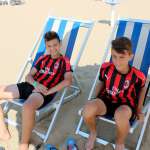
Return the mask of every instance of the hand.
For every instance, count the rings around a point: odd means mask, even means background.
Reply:
[[[48,90],[46,89],[48,88],[43,85],[37,82],[37,86],[35,87],[34,91],[39,92],[45,95],[47,95]]]
[[[144,116],[145,118],[144,113],[137,113],[137,120],[140,122],[144,122]]]

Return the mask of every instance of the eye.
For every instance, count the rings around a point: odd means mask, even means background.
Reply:
[[[119,58],[123,59],[126,58],[122,56]]]
[[[114,58],[116,58],[116,56],[114,55],[111,56]]]

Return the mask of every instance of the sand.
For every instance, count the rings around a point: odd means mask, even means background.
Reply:
[[[65,141],[68,136],[72,136],[76,138],[79,146],[79,150],[84,150],[84,145],[86,140],[78,135],[75,135],[75,131],[80,118],[77,113],[80,108],[85,104],[93,81],[95,76],[98,69],[98,65],[103,55],[104,49],[111,31],[111,27],[105,22],[108,22],[110,18],[110,7],[101,1],[99,0],[75,0],[77,1],[69,0],[61,0],[63,1],[55,0],[30,0],[32,1],[26,0],[24,4],[16,6],[0,6],[0,54],[0,65],[1,71],[0,84],[8,84],[15,83],[20,69],[25,61],[29,53],[32,48],[35,41],[41,30],[43,24],[48,15],[48,14],[61,17],[69,17],[79,19],[91,19],[97,22],[94,27],[88,41],[80,61],[79,66],[77,70],[77,74],[81,83],[82,89],[81,94],[70,102],[63,105],[61,110],[56,121],[56,125],[52,133],[48,139],[48,143],[54,144],[61,149],[63,149]],[[141,19],[150,19],[149,14],[149,9],[150,1],[148,0],[141,1],[133,0],[122,0],[120,4],[116,8],[116,18],[121,17]],[[9,126],[9,129],[12,136],[11,140],[7,142],[0,141],[0,145],[4,146],[6,150],[17,150],[19,140],[20,132],[20,128]],[[141,150],[149,150],[150,144],[149,140],[150,138],[150,130],[149,126],[148,126],[143,140]],[[38,123],[38,127],[44,130],[50,121],[49,116]],[[32,146],[36,145],[42,141],[33,133],[31,140]],[[20,119],[16,111],[12,110],[9,113],[10,117],[14,119]],[[134,146],[134,139],[136,139],[137,135],[135,135],[127,140],[130,144]],[[99,150],[103,150],[105,148],[101,145],[96,144],[95,149]],[[104,134],[108,134],[108,136],[113,133],[113,129],[106,130]]]

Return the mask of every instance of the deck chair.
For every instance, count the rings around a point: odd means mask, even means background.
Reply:
[[[8,1],[10,5],[14,6],[15,5],[20,5],[26,3],[22,0],[10,0]]]
[[[116,6],[117,5],[121,2],[118,0],[103,0],[103,2],[104,2],[109,5],[110,5],[111,9],[110,18],[110,24],[113,28],[113,26],[115,22]]]
[[[25,78],[23,78],[26,73],[26,69],[31,68],[36,61],[41,55],[45,53],[45,44],[44,39],[43,37],[46,32],[51,31],[56,31],[60,37],[62,41],[62,53],[70,59],[72,67],[74,80],[73,83],[75,83],[69,87],[72,89],[70,93],[66,94],[68,90],[68,88],[64,88],[60,95],[60,99],[53,101],[44,107],[36,111],[36,120],[38,120],[43,116],[49,111],[54,110],[53,116],[46,133],[41,133],[35,130],[33,130],[36,134],[42,138],[44,142],[46,142],[48,137],[51,132],[55,122],[58,113],[62,104],[63,103],[67,101],[72,99],[79,94],[81,90],[79,81],[75,73],[75,71],[79,62],[80,58],[85,47],[87,41],[92,29],[93,25],[93,21],[87,20],[88,21],[63,18],[53,17],[54,16],[49,16],[46,21],[43,28],[41,33],[33,47],[33,48],[29,55],[25,64],[21,70],[18,77],[17,83],[22,81]],[[9,106],[16,105],[22,108],[24,101],[25,100],[20,99],[9,102],[6,102],[3,108],[4,112],[8,112],[8,111],[11,107]],[[6,122],[13,125],[17,126],[19,124],[7,118],[6,117]]]
[[[112,59],[110,58],[111,54],[110,53],[111,41],[117,37],[125,36],[130,38],[133,44],[133,48],[134,58],[130,63],[132,65],[141,70],[146,75],[147,79],[147,84],[148,86],[149,84],[150,79],[149,81],[148,71],[150,67],[150,21],[139,20],[129,19],[121,19],[117,21],[116,21],[115,25],[112,31],[112,33],[109,40],[108,41],[108,45],[104,54],[104,56],[100,65],[105,61],[109,61]],[[144,133],[147,123],[150,113],[150,100],[149,102],[150,98],[148,96],[147,98],[148,100],[146,101],[144,105],[143,112],[145,113],[145,117],[144,122],[142,125],[142,127],[138,141],[135,149],[137,150],[141,149],[140,148]],[[81,129],[81,126],[83,122],[83,117],[81,116],[79,123],[76,130],[76,134],[78,134],[86,138],[90,135]],[[99,71],[98,71],[88,98],[88,100],[92,99],[92,95],[94,91],[95,85],[96,87],[96,82],[99,76]],[[136,119],[133,123],[132,121],[132,125],[130,129],[130,133],[132,134],[135,130],[139,124],[139,123]],[[105,123],[105,121],[111,124],[115,124],[114,120],[112,118],[98,117],[98,119],[102,119]],[[101,138],[97,138],[96,141],[104,145],[108,144],[108,141]],[[149,88],[149,86],[147,88],[147,92]],[[115,146],[114,143],[113,146]]]

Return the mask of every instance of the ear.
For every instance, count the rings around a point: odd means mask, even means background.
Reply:
[[[62,47],[62,39],[59,44],[60,44],[60,51]]]
[[[130,56],[130,60],[132,60],[134,56],[134,54],[131,54]]]
[[[60,46],[62,46],[62,40],[60,40]]]

